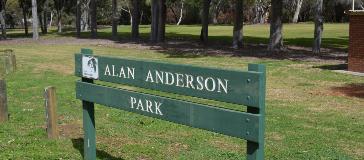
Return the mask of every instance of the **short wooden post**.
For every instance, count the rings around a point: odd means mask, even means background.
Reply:
[[[7,102],[7,98],[6,81],[4,79],[0,79],[0,122],[4,122],[8,120],[8,113]]]
[[[45,94],[44,92],[45,101],[46,119],[46,128],[48,136],[48,138],[58,138],[58,132],[57,119],[56,108],[57,104],[56,99],[56,88],[51,86],[46,88],[45,89]]]
[[[0,65],[1,74],[4,75],[8,74],[15,71],[17,67],[16,66],[16,57],[12,50],[8,50],[10,49],[1,51],[0,52],[4,52],[0,55],[1,67]]]

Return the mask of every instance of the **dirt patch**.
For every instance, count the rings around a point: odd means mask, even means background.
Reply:
[[[275,141],[282,141],[284,138],[285,137],[281,134],[277,132],[268,132],[267,134],[267,138],[272,140]]]
[[[177,154],[181,151],[186,150],[188,150],[189,146],[187,144],[179,143],[174,143],[170,145],[169,144],[168,151],[170,154]]]
[[[351,97],[364,98],[364,83],[359,83],[361,84],[350,84],[340,87],[333,87],[331,88],[332,92],[333,95],[340,96],[346,96]]]
[[[72,123],[70,124],[65,124],[59,125],[59,132],[61,137],[72,138],[78,138],[83,137],[83,130],[81,124],[77,123]]]
[[[213,140],[210,142],[213,146],[222,150],[229,151],[235,151],[239,150],[241,146],[239,145],[228,143],[225,141],[221,139],[219,140]]]

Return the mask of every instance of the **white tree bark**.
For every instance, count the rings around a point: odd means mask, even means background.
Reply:
[[[38,22],[37,7],[37,2],[36,0],[32,0],[32,21],[33,27],[32,25],[33,35],[33,40],[37,40],[39,39],[38,26]]]
[[[297,23],[298,21],[299,14],[302,6],[303,0],[296,0],[296,8],[294,16],[292,20],[293,23]]]
[[[180,25],[181,21],[182,23],[183,14],[184,4],[184,0],[181,0],[181,6],[179,19],[177,23],[177,25]]]

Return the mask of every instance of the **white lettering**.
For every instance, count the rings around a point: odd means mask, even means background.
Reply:
[[[160,109],[160,106],[163,104],[155,101],[154,100],[155,108],[155,114],[163,115]]]
[[[225,83],[223,83],[221,79],[217,78],[218,82],[218,91],[216,92],[221,92],[221,86],[222,88],[226,94],[228,93],[228,89],[227,88],[228,84],[228,80],[224,79]]]
[[[130,97],[130,100],[131,108],[134,108],[134,104],[136,103],[136,98],[132,97]]]
[[[150,78],[150,82],[154,82],[152,75],[150,70],[149,69],[147,77],[145,81],[147,81],[148,82]]]
[[[124,72],[124,67],[121,67],[119,75],[119,77],[122,77],[123,74],[123,78],[126,78],[125,71]]]
[[[173,74],[169,72],[165,72],[166,80],[165,84],[169,85],[173,85],[174,83],[174,78]],[[171,76],[171,80],[170,78]],[[172,81],[169,81],[170,80]]]
[[[215,90],[216,87],[215,84],[216,86],[215,81],[212,77],[209,77],[205,79],[205,86],[206,90],[211,92]],[[212,82],[212,87],[210,90],[209,86],[209,82],[208,84],[209,80]]]
[[[119,75],[117,73],[115,76],[115,67],[116,66],[112,65],[112,76],[114,76],[114,77]]]
[[[177,78],[176,82],[176,86],[180,87],[184,87],[183,80],[183,74],[176,73],[176,78]]]
[[[204,89],[203,84],[203,77],[199,76],[197,76],[197,83],[198,81],[197,89],[199,90],[203,90]]]
[[[187,75],[186,73],[186,88],[190,88],[190,85],[192,89],[196,89],[195,88],[192,82],[193,82],[193,76],[191,75]]]
[[[153,113],[152,107],[153,103],[151,101],[147,100],[146,101],[146,111],[149,112]]]
[[[143,105],[141,99],[139,99],[138,102],[137,108],[135,109],[139,110],[140,107],[142,111],[145,111],[143,107]]]
[[[111,75],[110,70],[108,64],[105,69],[105,71],[104,75],[106,75],[110,76]]]
[[[163,73],[165,72],[161,71],[160,70],[161,74],[159,74],[159,73],[156,69],[155,74],[156,72],[156,83],[159,83],[159,81],[162,85],[164,83],[163,76],[164,78],[163,74],[164,75]]]
[[[135,71],[134,73],[135,69],[136,68],[129,69],[131,68],[127,67],[128,69],[128,77],[129,79],[131,75],[132,79],[135,79],[134,74],[135,76]]]

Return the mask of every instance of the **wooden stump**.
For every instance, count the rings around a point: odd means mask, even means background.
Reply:
[[[8,114],[7,101],[7,97],[6,84],[5,80],[1,79],[0,80],[0,122],[4,122],[8,120]]]
[[[58,133],[57,118],[56,109],[57,105],[56,98],[56,88],[51,86],[46,88],[45,89],[44,97],[45,99],[46,120],[46,128],[48,136],[48,138],[58,138]]]
[[[3,76],[10,73],[15,72],[16,68],[16,57],[12,50],[3,50],[1,51],[0,52],[0,74]]]

